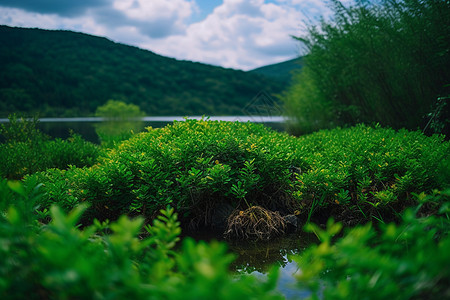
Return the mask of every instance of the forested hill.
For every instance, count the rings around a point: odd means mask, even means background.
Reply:
[[[294,73],[299,70],[303,67],[303,60],[302,56],[297,58],[282,62],[265,66],[251,70],[250,73],[260,74],[271,77],[281,80],[285,82],[290,82]]]
[[[243,114],[242,110],[259,92],[263,91],[268,94],[280,93],[286,86],[285,82],[254,73],[222,68],[204,64],[178,60],[158,55],[149,51],[113,42],[105,38],[67,31],[55,31],[36,29],[14,28],[0,25],[0,117],[4,117],[13,112],[39,112],[41,116],[83,116],[92,115],[98,107],[110,99],[120,100],[136,104],[148,115],[218,115]]]

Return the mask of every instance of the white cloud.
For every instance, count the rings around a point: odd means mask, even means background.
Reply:
[[[186,27],[186,22],[188,19],[197,8],[194,2],[183,0],[154,0],[150,1],[146,0],[115,0],[112,5],[115,10],[123,14],[125,18],[123,21],[135,26],[138,27],[141,32],[151,37],[157,37],[159,38],[183,31]]]
[[[192,4],[193,3],[181,0],[162,0],[156,1],[134,0],[116,0],[113,4],[114,8],[123,12],[129,17],[133,19],[142,21],[160,19],[184,19],[190,16],[192,12]]]
[[[177,58],[200,61],[233,68],[249,69],[264,65],[289,59],[297,55],[297,49],[296,42],[289,36],[298,34],[299,26],[302,16],[300,12],[285,5],[278,5],[271,3],[266,3],[262,0],[225,0],[223,4],[215,9],[205,20],[189,25],[184,35],[172,36],[157,44],[150,41],[143,45],[148,48],[153,48],[158,53],[168,53]]]

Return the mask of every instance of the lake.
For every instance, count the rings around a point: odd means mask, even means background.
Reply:
[[[104,118],[98,117],[79,117],[75,118],[39,118],[38,128],[43,132],[55,138],[66,138],[70,136],[70,129],[79,134],[85,139],[95,143],[99,143],[99,139],[96,130],[96,125],[104,121]],[[213,121],[235,121],[261,123],[278,131],[285,131],[285,125],[286,117],[280,116],[214,116],[210,117],[192,116],[187,119],[202,119],[202,118]],[[175,121],[184,121],[186,117],[180,116],[148,116],[137,119],[143,122],[144,128],[150,126],[154,128],[160,128],[172,123]],[[8,122],[8,119],[0,119],[0,123]]]

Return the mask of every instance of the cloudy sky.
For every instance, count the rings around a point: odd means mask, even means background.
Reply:
[[[290,35],[301,35],[304,25],[318,19],[318,16],[326,14],[327,10],[323,0],[0,0],[0,24],[21,27],[35,27],[47,29],[63,29],[77,31],[106,37],[114,41],[137,46],[166,56],[245,70],[294,58],[299,52],[299,43],[292,39]]]

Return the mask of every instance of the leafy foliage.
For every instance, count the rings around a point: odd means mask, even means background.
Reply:
[[[70,165],[82,167],[82,166],[91,165],[95,162],[99,152],[99,147],[82,139],[79,135],[72,133],[70,137],[66,140],[58,139],[52,140],[36,128],[37,121],[36,117],[29,121],[23,117],[19,119],[16,115],[11,115],[7,124],[1,124],[0,131],[0,135],[4,137],[5,142],[0,144],[0,157],[2,157],[2,162],[0,165],[0,177],[12,179],[18,179],[22,178],[26,175],[45,170],[49,168],[66,168]]]
[[[37,129],[37,125],[39,121],[37,115],[34,116],[30,119],[26,119],[24,116],[20,117],[16,114],[12,114],[8,116],[9,124],[0,124],[0,134],[4,142],[8,143],[17,142],[31,142],[34,140],[44,140],[49,138]]]
[[[136,132],[140,132],[144,127],[144,123],[138,118],[144,116],[144,114],[137,105],[127,104],[121,101],[113,100],[109,100],[106,104],[97,108],[96,112],[96,116],[107,119],[103,122],[96,124],[96,132],[99,137],[103,147],[109,148],[122,141],[128,139]]]
[[[28,204],[37,202],[39,194],[37,186],[32,194],[18,182],[8,182],[0,180],[0,241],[0,256],[5,259],[0,260],[0,295],[2,299],[106,299],[130,298],[139,299],[283,299],[274,290],[277,278],[276,271],[267,282],[261,281],[252,276],[234,277],[229,274],[229,266],[234,257],[227,253],[225,244],[215,243],[207,244],[203,242],[197,243],[190,239],[184,240],[179,251],[174,248],[179,238],[180,230],[174,210],[169,207],[161,211],[157,219],[142,232],[143,218],[130,219],[123,216],[116,222],[110,224],[97,221],[91,226],[80,227],[78,222],[87,205],[80,205],[67,214],[55,205],[50,208],[51,221],[46,225],[36,224],[35,207]],[[105,235],[105,230],[111,234]]]
[[[244,106],[263,90],[269,94],[278,93],[285,87],[285,83],[262,75],[186,61],[180,61],[137,48],[115,43],[106,39],[67,31],[55,31],[35,29],[13,28],[0,25],[0,112],[5,116],[14,112],[39,112],[44,116],[82,116],[93,115],[97,107],[106,103],[110,98],[139,106],[146,113],[152,115],[240,115]]]
[[[364,219],[371,218],[383,219],[381,213],[391,216],[395,212],[401,211],[407,206],[411,205],[412,197],[411,192],[429,191],[449,186],[450,158],[449,142],[444,142],[444,137],[436,135],[428,138],[419,131],[413,132],[404,129],[397,131],[387,128],[360,126],[344,129],[323,130],[313,134],[300,137],[298,151],[309,154],[303,156],[304,163],[308,167],[297,174],[296,193],[304,206],[302,210],[315,211],[320,215],[321,208],[327,208],[323,212],[325,221],[331,215],[344,220],[358,222],[358,215]]]
[[[173,205],[185,216],[190,215],[194,222],[210,224],[213,207],[229,202],[234,207],[246,207],[258,203],[285,206],[279,199],[286,198],[285,203],[290,202],[286,192],[289,188],[289,166],[296,163],[292,154],[295,150],[295,138],[268,129],[262,126],[249,123],[186,120],[158,129],[149,128],[148,132],[138,134],[106,153],[98,165],[88,168],[71,168],[66,171],[53,170],[36,175],[43,182],[48,193],[48,203],[57,202],[61,207],[70,208],[73,204],[83,201],[92,202],[92,215],[98,218],[114,218],[123,213],[137,213],[150,216],[160,208],[169,204]]]
[[[110,99],[103,105],[98,107],[95,113],[96,116],[106,118],[107,120],[122,121],[127,120],[132,118],[136,118],[144,116],[144,114],[137,105],[124,103],[125,102]]]
[[[283,97],[288,112],[299,122],[291,124],[299,134],[322,128],[329,128],[337,125],[378,122],[384,126],[413,129],[424,128],[428,119],[423,119],[434,107],[436,99],[448,96],[450,53],[450,6],[448,1],[423,0],[405,0],[357,1],[349,7],[336,0],[332,0],[331,5],[334,12],[333,18],[328,21],[323,20],[319,27],[310,27],[306,36],[297,38],[308,51],[304,58],[303,74],[299,75],[292,86]],[[442,122],[449,118],[448,107],[442,114]],[[442,133],[448,133],[448,123]]]
[[[374,219],[385,221],[413,203],[412,193],[444,188],[449,185],[450,163],[450,144],[441,136],[428,137],[419,132],[360,126],[344,129],[325,130],[298,138],[273,131],[263,126],[249,123],[186,120],[158,129],[148,128],[148,132],[138,134],[107,152],[96,165],[88,168],[72,167],[66,170],[50,170],[30,176],[25,180],[34,180],[44,183],[45,196],[40,203],[47,208],[56,203],[62,208],[69,210],[79,203],[86,202],[92,204],[84,215],[86,219],[115,220],[122,214],[142,214],[150,219],[157,210],[170,204],[180,213],[182,222],[189,220],[192,225],[208,225],[212,224],[215,209],[227,204],[235,209],[243,210],[256,205],[285,214],[296,214],[305,221],[325,222],[332,215],[351,224]]]
[[[333,237],[341,231],[342,223],[334,223],[331,218],[325,230],[313,224],[309,224],[306,229],[317,234],[321,240],[320,244],[309,247],[304,253],[294,258],[298,263],[301,271],[298,277],[300,286],[306,287],[312,291],[312,299],[431,299],[438,299],[447,298],[449,294],[450,270],[446,267],[450,258],[448,250],[450,243],[450,221],[449,217],[450,189],[431,196],[425,194],[415,195],[420,204],[415,208],[408,209],[402,216],[402,221],[398,226],[392,223],[381,226],[378,233],[370,223],[363,226],[359,226],[350,230],[341,238],[334,242]],[[436,213],[432,216],[421,216],[421,210],[424,206],[430,206]]]
[[[4,299],[20,299],[25,296],[31,299],[96,299],[133,297],[137,299],[237,299],[283,299],[274,290],[277,283],[277,269],[271,269],[266,282],[249,275],[231,276],[229,269],[233,256],[227,253],[225,244],[215,242],[205,243],[186,238],[177,251],[175,247],[179,239],[180,229],[174,209],[166,207],[151,225],[143,226],[144,220],[140,217],[133,219],[123,216],[113,223],[96,221],[90,226],[84,226],[78,222],[87,205],[83,204],[66,214],[56,206],[52,206],[48,213],[50,222],[45,225],[38,222],[41,214],[38,205],[42,196],[41,186],[31,182],[27,185],[12,181],[0,180],[0,255],[6,259],[0,260],[0,296]],[[384,299],[389,298],[402,299],[445,298],[448,294],[450,275],[446,267],[449,257],[449,216],[450,190],[429,196],[424,193],[414,195],[418,206],[405,212],[399,225],[391,224],[381,225],[378,232],[369,224],[352,229],[336,242],[334,237],[342,230],[342,224],[329,220],[326,231],[309,222],[307,229],[315,233],[322,242],[318,245],[312,245],[301,254],[292,256],[300,267],[298,288],[311,290],[312,298],[341,299]],[[431,208],[433,215],[425,215]]]

